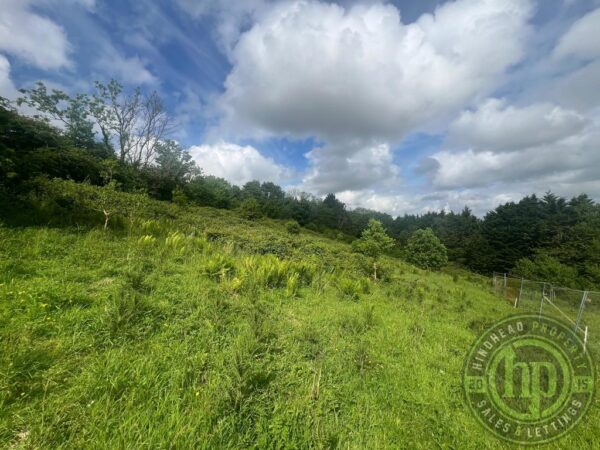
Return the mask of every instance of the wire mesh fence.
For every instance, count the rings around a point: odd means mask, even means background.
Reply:
[[[600,345],[600,333],[596,332],[600,329],[600,292],[583,290],[578,290],[555,286],[550,283],[529,280],[508,276],[508,274],[493,272],[493,288],[495,293],[505,298],[516,308],[524,312],[533,312],[554,317],[569,323],[575,331],[581,334],[585,346],[589,342]]]

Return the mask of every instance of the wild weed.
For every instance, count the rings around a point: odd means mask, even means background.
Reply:
[[[156,239],[154,236],[150,235],[144,235],[137,240],[138,244],[143,247],[148,247],[152,246],[156,243]]]
[[[293,297],[297,296],[300,283],[300,275],[296,272],[288,276],[286,283],[285,293],[286,297]]]
[[[201,272],[210,278],[215,281],[224,281],[233,275],[235,268],[234,261],[225,256],[217,254],[219,255],[214,255],[207,258],[203,261],[200,268]]]
[[[370,288],[369,283],[366,279],[362,278],[356,279],[351,279],[343,276],[338,279],[337,284],[337,288],[344,298],[356,301],[359,300],[362,294],[367,294]]]
[[[180,232],[176,231],[176,232],[169,233],[165,240],[165,248],[169,250],[174,254],[181,255],[185,252],[186,248],[186,237]]]

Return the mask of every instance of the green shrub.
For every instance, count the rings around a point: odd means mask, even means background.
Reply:
[[[172,252],[177,255],[182,255],[185,253],[187,246],[187,239],[182,233],[178,232],[171,232],[165,239],[165,249]]]
[[[160,236],[166,233],[165,227],[158,221],[149,219],[150,220],[138,220],[133,223],[132,227],[146,234],[154,236]]]
[[[349,334],[354,335],[360,335],[365,333],[374,327],[376,321],[374,306],[370,306],[364,305],[361,309],[350,314],[343,315],[340,319],[340,324],[342,329]]]
[[[249,197],[244,200],[240,205],[240,213],[243,218],[250,220],[255,220],[262,217],[263,213],[259,203],[254,197]]]
[[[147,196],[143,194],[119,192],[117,182],[113,181],[104,187],[93,186],[86,183],[76,183],[72,181],[59,179],[47,180],[40,178],[34,182],[41,198],[47,201],[53,201],[63,207],[69,207],[75,210],[87,210],[103,216],[103,228],[107,230],[110,220],[114,217],[128,218],[131,224],[148,213],[150,202]]]
[[[294,297],[297,295],[300,284],[300,274],[296,272],[289,275],[287,279],[286,284],[285,293],[287,297]]]
[[[285,257],[289,254],[287,244],[283,241],[269,237],[268,239],[264,239],[256,240],[245,245],[245,249],[253,253],[261,255],[265,255],[269,254],[277,256],[281,258]]]
[[[295,221],[288,221],[285,226],[288,233],[293,234],[299,234],[300,232],[300,225]]]
[[[307,229],[316,232],[320,232],[321,230],[321,228],[316,224],[312,222],[311,222],[305,225],[306,230]]]
[[[534,259],[523,258],[517,261],[515,268],[512,271],[513,274],[532,280],[546,281],[557,285],[570,287],[579,288],[579,283],[577,271],[575,268],[563,264],[557,259],[543,253],[538,255]]]
[[[352,279],[342,276],[337,281],[336,285],[338,289],[343,296],[345,298],[353,300],[359,300],[362,294],[366,294],[370,291],[369,283],[363,278],[356,279]]]
[[[288,261],[282,261],[274,257],[268,257],[260,260],[254,273],[257,280],[260,285],[269,288],[276,288],[285,287],[287,283],[288,274],[292,273]]]
[[[181,187],[178,187],[173,190],[172,195],[172,201],[176,204],[180,206],[184,206],[188,204],[189,200],[185,192]]]
[[[405,256],[407,261],[423,269],[438,270],[442,267],[447,264],[448,260],[446,247],[442,243],[435,235],[431,229],[429,228],[415,231],[408,241],[405,250]]]
[[[294,296],[298,288],[302,285],[307,285],[311,283],[317,271],[316,265],[308,262],[295,262],[288,260],[283,260],[271,255],[255,255],[244,258],[240,266],[238,275],[241,281],[247,289],[260,288],[276,289],[277,288],[286,288],[286,293]]]
[[[211,231],[209,230],[205,232],[206,241],[211,242],[225,242],[228,236],[224,233],[216,231]]]
[[[298,274],[300,282],[304,285],[308,285],[312,282],[316,275],[318,271],[317,266],[313,263],[306,261],[292,263],[292,270]]]
[[[232,260],[222,255],[217,255],[208,258],[204,260],[201,267],[201,271],[210,278],[216,281],[222,281],[233,274],[235,269],[235,265]]]

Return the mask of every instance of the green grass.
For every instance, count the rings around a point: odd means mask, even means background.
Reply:
[[[482,449],[511,448],[482,429],[465,405],[461,388],[461,369],[470,345],[490,323],[514,311],[507,302],[492,294],[487,280],[466,272],[440,273],[424,272],[390,257],[381,263],[383,281],[369,281],[370,265],[343,243],[303,230],[298,236],[287,233],[284,224],[273,221],[246,222],[231,212],[205,208],[172,210],[170,218],[140,221],[128,228],[104,231],[98,228],[0,227],[0,448],[339,448]],[[598,448],[600,417],[597,400],[577,430],[547,448]]]

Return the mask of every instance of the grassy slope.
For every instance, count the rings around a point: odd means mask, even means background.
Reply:
[[[376,284],[366,280],[361,259],[351,254],[348,245],[305,232],[298,236],[289,235],[277,222],[246,223],[230,212],[202,208],[179,213],[176,220],[138,224],[130,231],[44,228],[0,229],[0,447],[31,448],[243,448],[469,448],[476,449],[509,447],[484,431],[463,404],[460,375],[468,346],[489,323],[513,311],[508,304],[491,294],[484,280],[465,274],[458,277],[420,271],[393,259],[384,261],[387,280]],[[600,439],[600,414],[596,403],[577,430],[549,448],[589,448]],[[267,251],[287,258],[289,265],[259,253]]]

